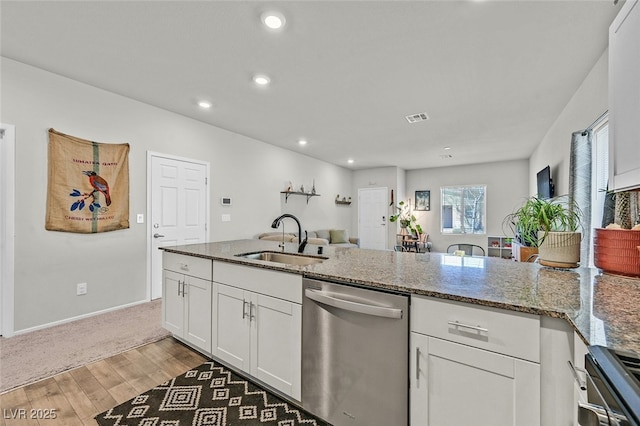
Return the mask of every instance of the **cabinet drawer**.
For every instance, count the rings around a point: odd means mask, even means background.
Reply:
[[[423,334],[527,360],[540,363],[540,316],[512,311],[433,298],[413,296],[411,312],[411,330]]]
[[[240,265],[223,262],[213,262],[213,280],[219,283],[225,284],[266,295],[290,301],[298,304],[302,303],[302,275],[293,274],[266,269]]]
[[[167,252],[163,252],[163,269],[165,269],[200,278],[211,281],[212,277],[212,261],[208,259],[171,253]]]

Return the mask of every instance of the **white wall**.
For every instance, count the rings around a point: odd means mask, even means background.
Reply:
[[[568,193],[569,187],[569,178],[571,134],[576,131],[583,130],[589,126],[608,109],[608,49],[602,55],[592,69],[531,156],[529,160],[529,167],[532,172],[529,188],[530,195],[537,194],[535,173],[550,164],[556,195],[564,195]]]
[[[258,233],[269,230],[272,219],[285,212],[296,214],[306,229],[337,227],[351,229],[351,211],[337,208],[334,203],[335,194],[346,194],[352,190],[352,171],[291,152],[50,73],[1,57],[2,116],[0,122],[16,125],[16,204],[15,283],[15,330],[20,331],[143,300],[146,296],[146,225],[136,225],[135,214],[146,212],[146,151],[152,151],[208,161],[211,165],[211,209],[210,220],[212,241],[255,237]],[[44,226],[47,180],[47,130],[51,127],[68,134],[100,142],[130,142],[130,229],[90,235],[45,231]],[[314,178],[319,196],[311,199],[308,205],[303,197],[291,197],[286,205],[280,192],[287,180],[309,188]],[[88,282],[88,295],[75,296],[78,282]],[[222,207],[218,201],[222,195],[233,197],[233,207]],[[231,214],[231,222],[221,223],[220,216],[224,213]],[[286,223],[287,230],[293,230],[294,223]]]
[[[413,213],[432,243],[434,252],[444,252],[450,244],[467,242],[487,248],[487,236],[495,236],[508,235],[509,229],[503,230],[502,224],[504,217],[520,205],[524,199],[528,197],[528,188],[530,177],[529,169],[527,160],[505,162],[414,170],[407,171],[406,178],[407,197],[414,198],[415,190],[430,190],[430,211],[417,211]],[[481,184],[487,185],[486,200],[487,211],[486,216],[487,222],[486,235],[443,235],[440,231],[441,209],[440,190],[441,186],[466,185]]]

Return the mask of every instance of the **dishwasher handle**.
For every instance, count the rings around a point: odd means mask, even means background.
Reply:
[[[397,319],[401,319],[403,315],[402,309],[382,307],[378,306],[349,301],[334,297],[313,289],[305,289],[305,296],[310,299],[322,304],[349,311],[375,316]]]

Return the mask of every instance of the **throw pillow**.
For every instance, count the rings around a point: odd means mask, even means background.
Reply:
[[[330,240],[331,244],[349,243],[349,239],[348,232],[345,230],[330,230]]]
[[[328,230],[316,230],[317,238],[321,238],[323,239],[330,240],[330,231]]]

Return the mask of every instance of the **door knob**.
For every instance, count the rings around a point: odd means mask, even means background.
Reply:
[[[161,238],[165,236],[158,233],[156,233],[152,236],[155,238]]]

